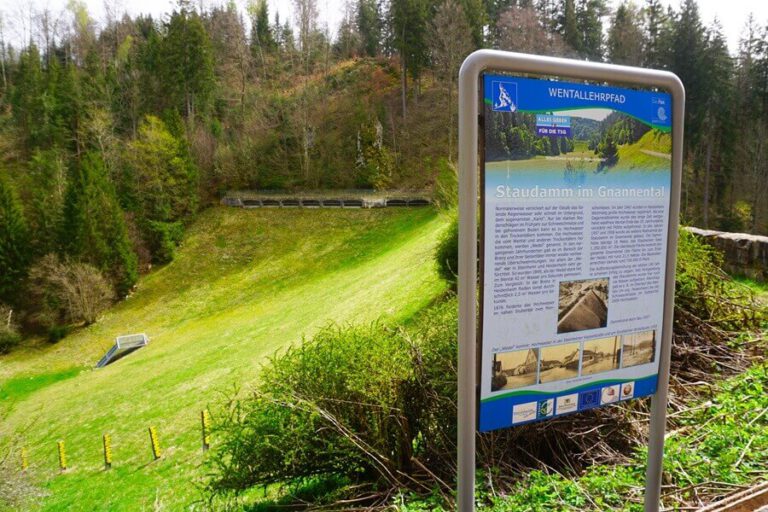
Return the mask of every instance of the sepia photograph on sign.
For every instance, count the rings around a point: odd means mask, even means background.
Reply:
[[[590,375],[614,370],[619,368],[621,349],[621,344],[618,336],[589,340],[584,342],[582,360],[582,375]]]
[[[519,388],[536,384],[536,375],[538,367],[538,349],[528,349],[494,354],[493,363],[493,376],[491,386],[492,391],[512,389]]]
[[[642,332],[630,334],[622,336],[622,349],[623,353],[622,366],[624,368],[653,362],[655,353],[656,341],[656,330],[651,330]]]
[[[544,383],[557,381],[577,377],[579,374],[580,352],[580,342],[541,348],[541,359],[538,383]]]
[[[558,334],[595,329],[606,327],[608,315],[608,278],[601,278],[573,281],[562,281],[559,286],[559,301],[557,330]]]

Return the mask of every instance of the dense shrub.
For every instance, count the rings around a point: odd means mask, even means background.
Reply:
[[[380,480],[401,486],[415,465],[430,464],[437,458],[451,457],[455,436],[455,361],[456,301],[451,300],[432,309],[406,332],[377,324],[363,327],[328,327],[300,346],[272,359],[263,371],[261,383],[248,399],[232,401],[214,416],[219,446],[212,459],[214,475],[207,487],[214,494],[222,494],[277,482],[289,482],[320,475],[342,475],[354,481],[363,478]]]
[[[694,316],[714,327],[725,330],[739,330],[757,328],[764,317],[764,310],[756,304],[753,292],[748,288],[733,281],[721,268],[724,256],[717,250],[686,230],[680,229],[678,237],[678,244],[675,303],[678,316]]]
[[[436,248],[435,256],[439,275],[449,283],[455,289],[457,284],[458,270],[458,216],[454,214],[449,226],[442,236]]]
[[[115,292],[110,283],[98,269],[86,263],[62,261],[55,255],[51,254],[42,258],[31,268],[27,285],[27,293],[30,303],[30,319],[38,326],[49,330],[49,337],[57,342],[61,337],[53,327],[59,326],[67,322],[91,324],[96,321],[99,315],[110,306],[115,296]]]
[[[0,354],[5,354],[9,352],[19,344],[21,340],[21,336],[15,329],[4,324],[0,324]]]
[[[183,238],[184,228],[182,222],[169,222],[147,221],[147,242],[152,255],[152,259],[155,263],[162,264],[168,263],[173,260],[176,248]]]
[[[47,338],[48,342],[52,344],[58,343],[60,341],[68,335],[70,331],[70,327],[66,325],[53,325],[48,329]]]

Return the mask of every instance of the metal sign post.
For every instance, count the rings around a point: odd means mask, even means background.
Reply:
[[[650,342],[654,355],[647,367],[658,371],[646,387],[652,395],[648,460],[647,465],[645,507],[646,512],[659,510],[671,346],[675,264],[682,161],[683,122],[685,97],[683,85],[675,75],[668,72],[490,50],[478,50],[466,58],[459,73],[459,284],[458,439],[458,484],[457,507],[462,512],[474,511],[475,469],[475,436],[483,417],[478,421],[479,397],[485,394],[484,403],[493,401],[493,414],[504,416],[503,421],[485,422],[484,431],[593,407],[585,398],[595,399],[597,391],[579,392],[593,384],[590,374],[594,369],[584,370],[585,366],[602,359],[605,365],[615,364],[614,379],[609,387],[621,387],[621,376],[635,371],[619,365],[619,358]],[[588,341],[603,343],[607,351],[586,348],[587,337],[563,330],[551,335],[552,341],[523,345],[532,346],[523,363],[499,378],[514,380],[522,372],[529,372],[550,401],[521,404],[514,401],[527,390],[487,397],[499,390],[484,380],[481,388],[479,374],[485,379],[489,372],[501,372],[502,363],[478,346],[478,250],[478,130],[481,101],[507,106],[509,112],[516,112],[518,85],[511,80],[517,79],[521,88],[530,80],[522,76],[557,78],[546,85],[571,85],[571,96],[583,101],[620,98],[622,90],[630,99],[635,90],[611,88],[606,83],[645,89],[637,94],[656,94],[672,100],[672,115],[670,120],[664,108],[652,116],[672,137],[669,182],[663,210],[668,214],[664,227],[666,252],[663,281],[659,276],[659,300],[663,294],[663,316],[652,332],[624,334],[620,331],[612,331],[613,338]],[[570,137],[573,126],[568,115],[558,115],[555,108],[529,109],[524,112],[536,112],[536,137]],[[570,380],[576,387],[569,389],[578,404],[561,407],[556,387],[539,377],[558,363],[562,366],[561,373],[574,372],[579,377]],[[481,96],[481,78],[486,72],[509,73],[509,85],[496,92],[497,103]],[[544,350],[566,341],[578,348],[560,361],[544,361]],[[595,328],[597,333],[609,330],[605,322]],[[650,333],[650,341],[643,341],[636,335]],[[637,396],[630,392],[625,398],[622,386],[621,399]],[[611,402],[597,398],[597,405]],[[593,326],[570,328],[575,331]],[[506,76],[492,76],[502,81]],[[601,85],[585,85],[584,81]],[[538,404],[538,412],[531,407]]]

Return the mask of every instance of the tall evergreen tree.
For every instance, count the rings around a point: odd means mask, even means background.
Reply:
[[[608,59],[614,63],[638,66],[642,64],[643,58],[643,38],[641,16],[640,12],[632,2],[623,2],[617,9],[614,15],[608,32],[607,47]]]
[[[465,17],[470,29],[470,34],[474,48],[484,47],[485,39],[484,29],[489,23],[489,17],[483,0],[460,0],[460,4]]]
[[[730,137],[734,127],[731,120],[734,116],[733,99],[733,65],[720,24],[716,22],[707,32],[707,37],[703,60],[707,62],[705,80],[709,87],[706,90],[704,118],[704,131],[702,138],[704,149],[703,161],[704,173],[702,199],[702,220],[704,229],[709,227],[712,198],[719,202],[723,200],[723,191],[728,187],[723,173],[728,172],[723,160],[729,158],[734,141]]]
[[[253,6],[252,13],[251,44],[254,57],[258,57],[257,53],[262,51],[267,52],[271,51],[274,47],[276,43],[269,20],[268,5],[267,0],[257,0],[256,4]]]
[[[644,10],[644,17],[643,32],[644,38],[643,63],[646,67],[657,68],[663,68],[666,63],[663,58],[665,52],[663,46],[665,33],[668,32],[667,25],[667,19],[662,5],[660,0],[646,0],[646,4]]]
[[[392,46],[399,54],[401,65],[401,97],[403,117],[407,111],[406,99],[407,91],[407,78],[409,74],[417,82],[422,72],[427,63],[428,49],[426,38],[428,11],[427,0],[391,0],[390,5],[389,18]]]
[[[706,64],[704,60],[706,39],[697,4],[695,0],[684,0],[680,11],[675,18],[674,29],[671,42],[670,69],[679,76],[686,88],[686,128],[687,134],[685,141],[687,148],[695,148],[699,145],[706,108],[707,91],[710,86],[706,82]]]
[[[575,0],[563,0],[562,7],[559,15],[558,24],[558,31],[562,36],[567,45],[580,54],[582,51],[582,43],[578,26]]]
[[[18,297],[19,288],[24,277],[29,263],[29,233],[19,200],[9,180],[0,174],[0,301],[12,305]]]
[[[89,263],[104,271],[110,275],[119,294],[125,295],[135,283],[138,276],[136,255],[133,251],[129,240],[123,213],[118,204],[113,185],[108,181],[103,162],[97,153],[86,153],[79,163],[73,166],[72,175],[65,195],[62,223],[59,235],[59,242],[63,253],[71,258]]]
[[[211,104],[212,94],[215,83],[211,45],[208,35],[198,14],[182,8],[172,14],[166,28],[167,32],[160,45],[159,68],[168,107],[175,108],[189,120],[206,113]]]
[[[11,96],[12,110],[15,122],[18,127],[26,149],[30,152],[35,148],[44,146],[46,142],[44,130],[46,115],[46,106],[44,101],[45,85],[40,54],[35,44],[31,44],[20,53],[15,75],[13,80],[14,84]]]
[[[379,54],[381,44],[382,34],[382,22],[380,10],[377,0],[358,0],[357,5],[356,20],[358,31],[360,35],[362,54],[373,57]]]
[[[605,0],[579,0],[576,12],[577,23],[579,36],[579,52],[585,58],[595,61],[600,61],[603,57],[603,29],[601,19],[608,12]]]

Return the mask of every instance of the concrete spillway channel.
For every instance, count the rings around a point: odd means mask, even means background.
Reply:
[[[223,205],[248,209],[253,208],[373,208],[396,207],[423,207],[431,204],[431,199],[425,194],[413,195],[409,194],[395,195],[383,195],[367,193],[338,195],[330,194],[325,196],[313,195],[309,196],[299,195],[235,193],[226,196],[220,201]]]
[[[607,322],[607,306],[604,300],[593,290],[589,290],[566,312],[562,316],[558,323],[558,333],[571,332],[605,327]]]

